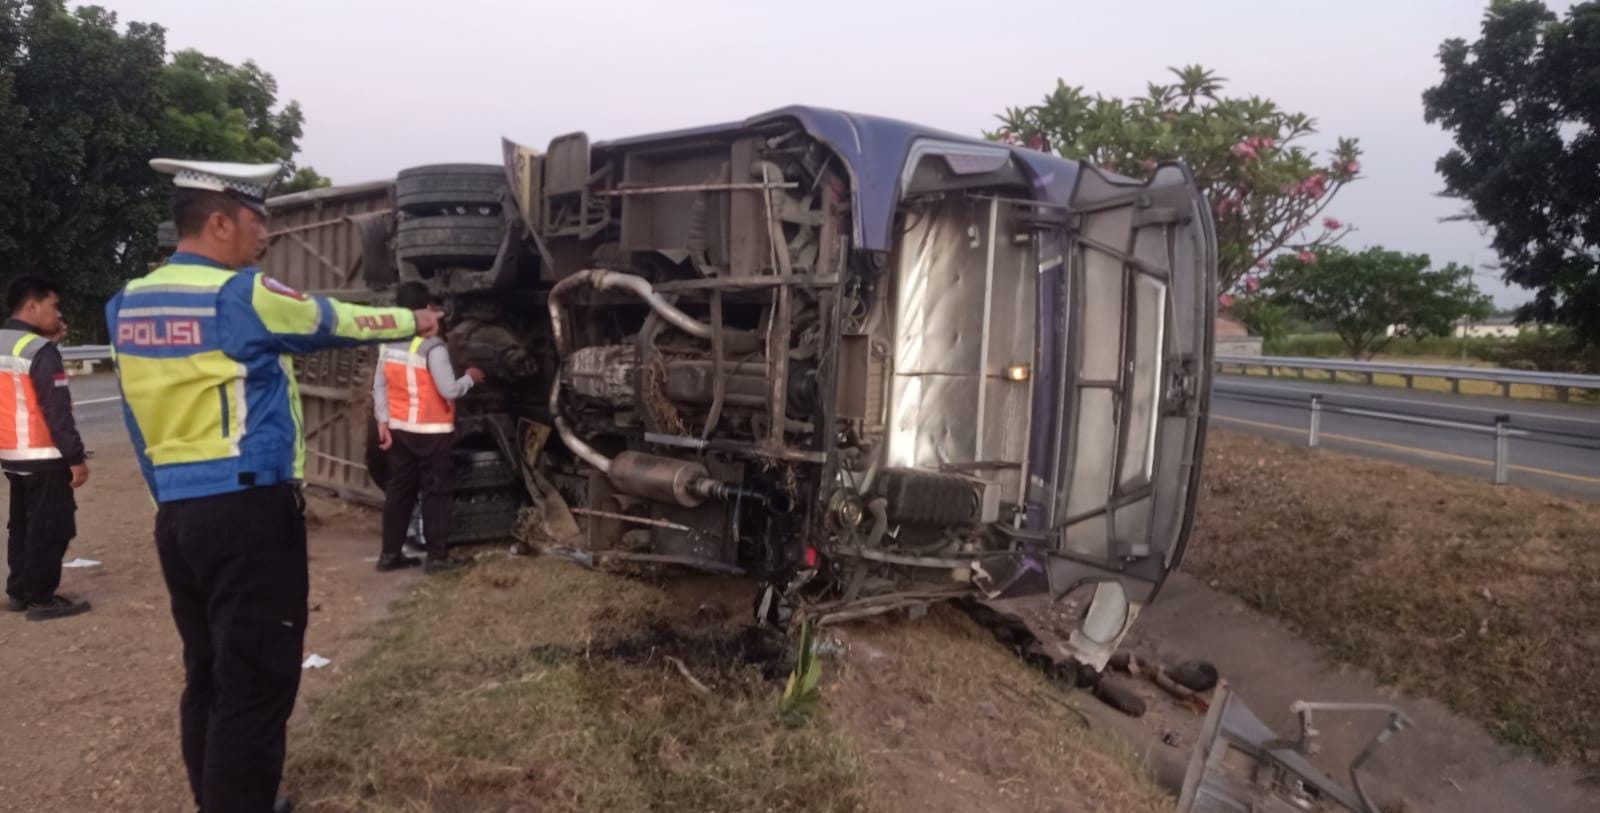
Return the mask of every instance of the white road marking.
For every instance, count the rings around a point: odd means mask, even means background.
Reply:
[[[103,403],[118,402],[122,400],[120,397],[109,397],[107,398],[102,398],[76,401],[72,402],[74,406],[83,406],[94,405]]]
[[[1346,385],[1333,385],[1339,387],[1338,397],[1362,400],[1410,404],[1422,404],[1448,409],[1473,411],[1494,414],[1504,414],[1534,418],[1600,425],[1600,419],[1580,418],[1551,414],[1463,405],[1449,404],[1433,400],[1386,397],[1354,394],[1342,391]],[[1235,381],[1230,377],[1227,381],[1227,388],[1235,388],[1282,392],[1294,392],[1309,395],[1311,390],[1305,387],[1251,384]]]

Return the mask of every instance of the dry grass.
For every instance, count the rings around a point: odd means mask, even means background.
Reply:
[[[456,578],[429,580],[395,615],[354,678],[313,708],[310,721],[295,732],[287,783],[313,811],[770,810],[842,811],[863,809],[863,773],[858,758],[821,718],[795,728],[781,724],[775,713],[778,686],[737,658],[716,659],[713,646],[680,653],[717,695],[702,697],[648,644],[658,633],[643,626],[646,619],[683,615],[664,592],[639,582],[587,571],[561,562],[505,559],[483,564]]]
[[[480,564],[458,577],[426,580],[380,629],[379,640],[344,685],[311,706],[308,719],[294,730],[287,784],[311,811],[877,811],[972,810],[1157,813],[1172,804],[1136,767],[1126,750],[1087,730],[1067,705],[1075,701],[953,608],[939,608],[926,620],[869,623],[843,630],[849,654],[824,661],[823,711],[798,726],[783,724],[776,711],[782,682],[743,655],[753,646],[735,622],[697,623],[692,612],[709,591],[731,608],[748,596],[748,585],[673,581],[664,588],[551,560],[499,559]],[[703,697],[664,658],[675,654],[714,694]],[[787,651],[788,642],[763,639],[767,651]]]
[[[1211,434],[1203,496],[1187,567],[1203,579],[1288,622],[1334,657],[1372,670],[1383,681],[1435,699],[1482,722],[1496,737],[1552,760],[1600,765],[1600,506],[1377,461],[1219,431]]]
[[[866,622],[841,632],[851,646],[850,657],[828,688],[831,717],[869,755],[870,809],[901,811],[953,810],[1154,813],[1170,810],[1173,802],[1135,762],[1127,746],[1089,729],[1072,705],[1099,702],[1056,685],[995,642],[992,634],[952,607],[938,607],[926,619],[914,622]]]

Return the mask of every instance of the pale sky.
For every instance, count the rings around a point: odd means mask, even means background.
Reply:
[[[1171,66],[1200,63],[1229,78],[1228,93],[1260,95],[1317,118],[1321,135],[1309,145],[1325,149],[1341,134],[1362,140],[1364,179],[1343,190],[1327,212],[1359,227],[1343,244],[1353,249],[1375,244],[1479,267],[1495,261],[1486,239],[1470,224],[1437,222],[1461,204],[1434,196],[1441,186],[1433,162],[1451,146],[1447,134],[1424,123],[1420,94],[1438,80],[1437,48],[1448,37],[1476,38],[1485,0],[1144,0],[1124,3],[1016,0],[1003,4],[870,0],[611,2],[504,0],[275,0],[104,0],[122,19],[160,23],[167,28],[169,50],[193,47],[235,63],[252,58],[278,79],[280,100],[299,100],[308,119],[299,161],[342,183],[389,177],[405,166],[452,161],[498,162],[500,136],[541,148],[555,135],[581,129],[597,140],[737,119],[799,102],[884,115],[978,136],[1005,106],[1034,104],[1061,78],[1095,93],[1134,96]],[[1496,271],[1479,271],[1476,281],[1502,305],[1521,303],[1528,294],[1500,283]],[[1572,0],[1549,0],[1550,7],[1564,10]]]

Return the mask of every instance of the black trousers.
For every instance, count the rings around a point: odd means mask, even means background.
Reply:
[[[8,573],[5,589],[8,596],[25,601],[42,602],[53,596],[60,584],[63,556],[76,532],[75,517],[76,505],[71,482],[71,472],[64,468],[25,475],[6,473],[10,491],[7,554]]]
[[[308,579],[304,501],[296,486],[283,483],[220,495],[160,504],[156,520],[157,547],[176,625],[183,644],[186,685],[180,705],[181,744],[191,788],[202,813],[269,813],[277,795],[286,751],[286,724],[297,698],[307,617]]]
[[[432,434],[392,431],[393,444],[388,451],[388,469],[382,525],[382,551],[384,555],[400,555],[413,510],[420,492],[422,504],[422,530],[427,546],[427,556],[432,559],[445,558],[448,552],[454,485],[454,433]]]

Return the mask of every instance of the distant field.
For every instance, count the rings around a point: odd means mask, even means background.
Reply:
[[[1484,358],[1498,341],[1480,339],[1466,340],[1452,339],[1428,339],[1421,341],[1402,340],[1391,343],[1385,352],[1375,356],[1375,361],[1431,366],[1449,366],[1493,369],[1499,366]],[[1337,337],[1332,334],[1304,334],[1284,338],[1266,345],[1264,355],[1310,358],[1347,358]],[[1261,376],[1274,375],[1337,383],[1367,383],[1364,375],[1280,369],[1272,371],[1257,368],[1246,371],[1246,375]],[[1558,400],[1555,388],[1516,384],[1511,387],[1510,397],[1534,400]],[[1501,386],[1490,382],[1461,381],[1459,393],[1470,395],[1502,395]],[[1450,382],[1442,378],[1414,377],[1411,388],[1434,392],[1451,392]],[[1371,382],[1378,386],[1406,387],[1405,379],[1398,375],[1376,374]],[[1600,394],[1572,391],[1570,397],[1574,403],[1600,403]]]

